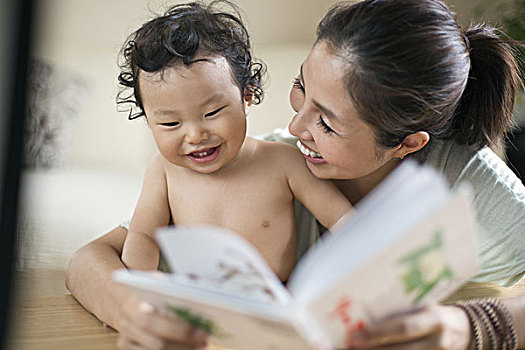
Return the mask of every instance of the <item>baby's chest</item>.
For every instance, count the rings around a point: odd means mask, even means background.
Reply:
[[[250,181],[203,181],[199,183],[189,182],[175,186],[169,191],[169,204],[174,223],[179,225],[190,224],[206,224],[222,226],[238,231],[252,231],[260,229],[268,229],[270,225],[276,227],[287,224],[293,214],[293,199],[287,184],[281,181],[269,182],[258,181],[253,177]]]

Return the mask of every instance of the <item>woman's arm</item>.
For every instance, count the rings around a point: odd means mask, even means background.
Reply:
[[[117,269],[121,269],[125,267],[120,258],[122,250],[127,234],[127,230],[124,227],[118,226],[108,233],[80,248],[73,256],[66,271],[66,286],[77,300],[88,310],[101,320],[116,329],[118,329],[119,310],[118,306],[123,299],[129,294],[126,290],[112,281],[112,272]]]
[[[120,258],[127,233],[126,228],[118,227],[103,236],[87,244],[81,248],[73,255],[66,273],[66,285],[76,299],[89,311],[102,321],[120,332],[118,349],[152,349],[156,348],[193,349],[204,346],[207,338],[206,332],[192,328],[188,324],[172,315],[167,314],[155,309],[150,305],[138,299],[134,294],[112,281],[113,270],[125,268]]]

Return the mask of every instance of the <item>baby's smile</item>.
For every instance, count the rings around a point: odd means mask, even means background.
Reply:
[[[219,145],[220,146],[200,150],[187,154],[188,157],[194,161],[198,163],[203,163],[210,162],[216,159],[220,151],[221,146]]]

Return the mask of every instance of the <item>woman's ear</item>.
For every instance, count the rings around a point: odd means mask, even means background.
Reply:
[[[394,152],[393,157],[403,159],[407,155],[418,151],[424,147],[430,140],[430,136],[427,132],[423,131],[419,131],[409,135],[405,137],[405,138],[398,147],[398,149]]]

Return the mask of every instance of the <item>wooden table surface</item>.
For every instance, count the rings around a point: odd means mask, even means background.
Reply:
[[[33,349],[37,350],[52,349],[74,349],[78,350],[89,349],[116,349],[117,333],[111,329],[102,326],[100,322],[83,308],[71,295],[43,296],[34,296],[20,297],[16,302],[12,318],[10,333],[11,337],[11,342],[7,349],[26,350]]]
[[[18,284],[15,288],[15,300],[12,309],[12,317],[8,349],[19,350],[41,350],[72,349],[79,350],[88,349],[93,350],[116,349],[117,333],[111,329],[102,326],[101,322],[88,312],[69,294],[64,294],[63,277],[63,271],[34,271],[24,274],[19,274]],[[504,288],[488,283],[468,283],[448,298],[448,303],[460,299],[469,299],[475,297],[486,297],[493,296],[499,298],[525,294],[525,278],[513,288]],[[208,350],[220,350],[216,347],[210,346]]]

